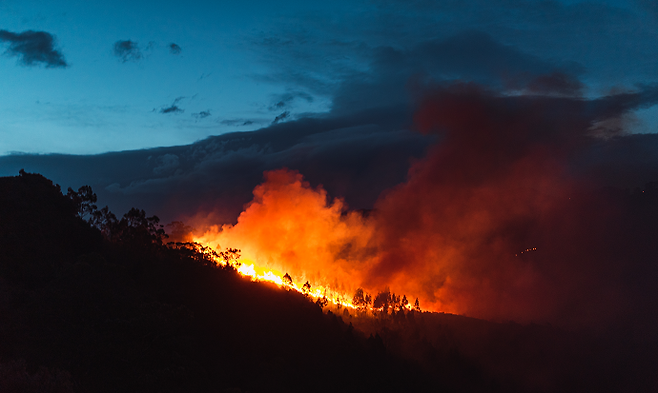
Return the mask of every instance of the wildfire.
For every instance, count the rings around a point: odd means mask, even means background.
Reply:
[[[203,233],[192,237],[193,241],[212,250],[226,250],[215,253],[217,264],[232,266],[240,274],[253,280],[272,283],[282,288],[299,292],[313,299],[322,307],[327,305],[361,311],[413,310],[420,311],[419,300],[409,302],[405,296],[396,296],[395,292],[415,295],[420,292],[413,281],[405,280],[403,276],[391,281],[372,280],[372,275],[377,269],[380,258],[375,234],[376,226],[359,212],[348,211],[341,198],[329,199],[325,190],[320,186],[312,188],[299,172],[282,169],[265,173],[265,181],[254,189],[254,198],[245,208],[234,225],[208,225],[207,218],[199,217],[194,225],[205,229]],[[429,310],[439,311],[430,304]]]
[[[266,181],[254,190],[254,199],[244,210],[235,225],[209,226],[204,221],[198,225],[206,228],[205,233],[195,237],[193,241],[220,251],[226,246],[239,248],[242,256],[228,255],[224,263],[234,264],[239,273],[256,281],[267,281],[288,289],[299,291],[320,301],[355,309],[360,306],[353,304],[353,295],[356,290],[363,287],[373,292],[384,288],[364,286],[364,276],[376,262],[374,253],[368,250],[373,234],[373,229],[361,214],[347,211],[341,199],[329,200],[324,190],[320,187],[313,189],[297,171],[279,170],[266,173]]]
[[[426,310],[460,314],[476,310],[486,316],[488,298],[479,294],[495,292],[512,276],[520,286],[531,286],[535,276],[531,265],[509,262],[509,248],[503,243],[494,246],[479,241],[474,248],[469,242],[488,236],[495,229],[492,223],[510,212],[492,207],[484,209],[482,202],[493,203],[488,187],[469,197],[475,201],[462,204],[451,202],[452,194],[436,192],[438,202],[432,208],[415,211],[413,204],[400,204],[395,201],[403,197],[390,193],[378,203],[378,212],[367,216],[348,210],[340,198],[330,199],[322,186],[312,188],[299,172],[282,169],[265,173],[265,181],[254,189],[254,197],[239,216],[236,224],[214,225],[207,221],[207,216],[199,217],[191,224],[204,230],[192,238],[196,242],[216,250],[234,247],[240,250],[240,258],[232,254],[221,263],[231,263],[240,274],[253,280],[273,283],[283,288],[300,292],[312,298],[321,305],[325,303],[350,309],[418,309],[405,297],[399,298],[392,293],[414,295],[411,299],[420,298]],[[358,288],[371,294],[360,299],[355,295]],[[443,206],[457,206],[460,210],[439,210]],[[536,251],[530,248],[522,252]]]
[[[284,274],[278,270],[257,266],[252,260],[241,258],[240,250],[228,248],[224,251],[217,252],[207,243],[201,247],[211,250],[209,254],[219,266],[232,266],[241,276],[246,277],[255,282],[265,282],[272,283],[283,289],[296,291],[312,298],[323,308],[330,303],[338,308],[345,307],[353,310],[368,311],[382,311],[390,306],[394,309],[411,311],[409,310],[421,311],[417,298],[413,306],[406,300],[406,296],[401,298],[387,292],[378,294],[380,298],[383,294],[387,298],[377,305],[377,297],[373,304],[371,295],[365,294],[361,288],[357,289],[353,297],[324,286],[313,286],[307,281],[300,287],[288,273]],[[195,239],[195,243],[202,244],[197,241],[202,239]]]
[[[339,305],[353,309],[357,308],[345,294],[341,294],[326,287],[320,286],[312,287],[308,281],[301,287],[295,283],[287,273],[283,274],[278,271],[257,266],[251,261],[239,259],[238,264],[237,271],[243,276],[249,277],[254,281],[271,282],[283,288],[296,291],[316,299],[325,299],[329,302],[335,305]]]
[[[530,321],[556,319],[573,313],[572,295],[582,290],[582,282],[596,279],[579,267],[583,260],[572,242],[581,236],[598,236],[598,228],[590,224],[600,216],[588,206],[564,202],[577,191],[590,189],[570,168],[572,155],[585,139],[577,136],[582,131],[556,119],[553,101],[532,100],[526,103],[486,94],[468,85],[440,91],[424,100],[413,120],[421,132],[440,135],[440,142],[428,148],[425,157],[413,162],[403,183],[382,192],[368,214],[349,210],[341,198],[329,198],[321,184],[313,188],[298,171],[283,169],[264,172],[264,181],[253,190],[253,197],[233,224],[219,225],[208,218],[221,213],[221,204],[208,211],[199,211],[189,224],[202,230],[193,240],[218,250],[233,246],[243,251],[238,272],[256,281],[267,281],[304,293],[320,301],[348,307],[410,307],[407,298],[399,299],[390,291],[418,296],[427,310],[467,315],[487,319]],[[356,296],[358,288],[378,296],[369,298]],[[584,124],[581,117],[575,124]]]

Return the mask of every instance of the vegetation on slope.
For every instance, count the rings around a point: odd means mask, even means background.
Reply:
[[[21,172],[20,176],[0,178],[0,392],[106,392],[129,391],[150,392],[393,391],[610,391],[651,391],[656,385],[656,342],[649,340],[634,348],[629,341],[601,339],[544,325],[523,326],[515,323],[494,323],[460,316],[425,313],[395,308],[396,296],[382,292],[373,298],[388,305],[381,312],[367,313],[318,305],[301,294],[241,278],[233,268],[217,266],[210,251],[189,243],[169,244],[157,217],[147,217],[143,210],[133,209],[119,219],[106,209],[97,209],[93,192],[87,186],[63,195],[59,187],[40,175]],[[637,214],[651,226],[657,204],[643,196]]]

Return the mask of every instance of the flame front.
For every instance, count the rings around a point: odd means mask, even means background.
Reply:
[[[346,294],[339,293],[329,288],[321,286],[311,287],[308,290],[291,280],[289,281],[285,280],[285,275],[278,271],[256,266],[245,259],[238,259],[236,269],[239,274],[250,278],[254,281],[270,282],[284,288],[296,291],[316,299],[321,299],[326,298],[328,302],[333,304],[347,307],[353,309],[357,308]]]
[[[239,217],[236,225],[211,226],[202,236],[196,237],[194,241],[217,250],[227,247],[240,248],[242,257],[235,264],[239,273],[256,281],[266,281],[307,294],[315,298],[325,298],[331,303],[357,309],[352,302],[352,295],[358,287],[364,287],[362,274],[371,267],[374,255],[369,255],[368,248],[372,238],[372,229],[361,215],[355,212],[346,212],[342,200],[336,199],[328,203],[326,192],[321,188],[314,189],[296,172],[285,170],[266,172],[266,181],[254,190],[254,199]],[[311,286],[310,290],[302,288],[307,281]],[[291,281],[284,280],[285,274],[290,274]],[[376,288],[367,288],[373,292]]]

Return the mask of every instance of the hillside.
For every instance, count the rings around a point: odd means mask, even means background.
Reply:
[[[0,392],[108,392],[125,391],[154,392],[387,391],[505,391],[650,391],[656,387],[656,341],[567,331],[548,325],[520,325],[514,322],[496,323],[455,315],[419,312],[363,313],[328,306],[323,309],[299,293],[244,279],[233,268],[218,267],[204,250],[189,244],[168,245],[157,218],[134,208],[119,220],[106,210],[91,216],[93,198],[79,191],[63,195],[59,187],[40,175],[21,172],[20,176],[0,178]]]

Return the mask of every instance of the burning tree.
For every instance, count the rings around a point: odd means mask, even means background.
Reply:
[[[381,310],[385,315],[388,311],[389,306],[392,302],[390,290],[387,287],[384,291],[379,293],[375,298],[373,304],[373,308],[377,309],[381,309]]]
[[[322,309],[327,306],[328,302],[329,302],[326,296],[321,297],[323,298],[318,298],[316,302],[317,305]]]
[[[311,289],[311,285],[310,285],[309,281],[305,281],[307,282],[302,286],[302,293],[306,296],[308,296],[310,293]]]
[[[291,277],[287,272],[282,278],[283,284],[291,287],[294,285],[293,281]]]
[[[395,295],[395,293],[392,293],[390,299],[390,300],[392,311],[393,312],[400,310],[401,306],[401,304],[400,297]]]
[[[365,308],[369,307],[372,301],[371,297],[369,294],[365,293],[363,289],[362,288],[358,288],[355,292],[355,293],[352,300],[352,304],[357,307],[360,308]]]
[[[218,254],[221,259],[227,267],[236,267],[236,268],[240,266],[240,262],[237,261],[241,258],[240,249],[228,248],[224,251],[220,251]]]

